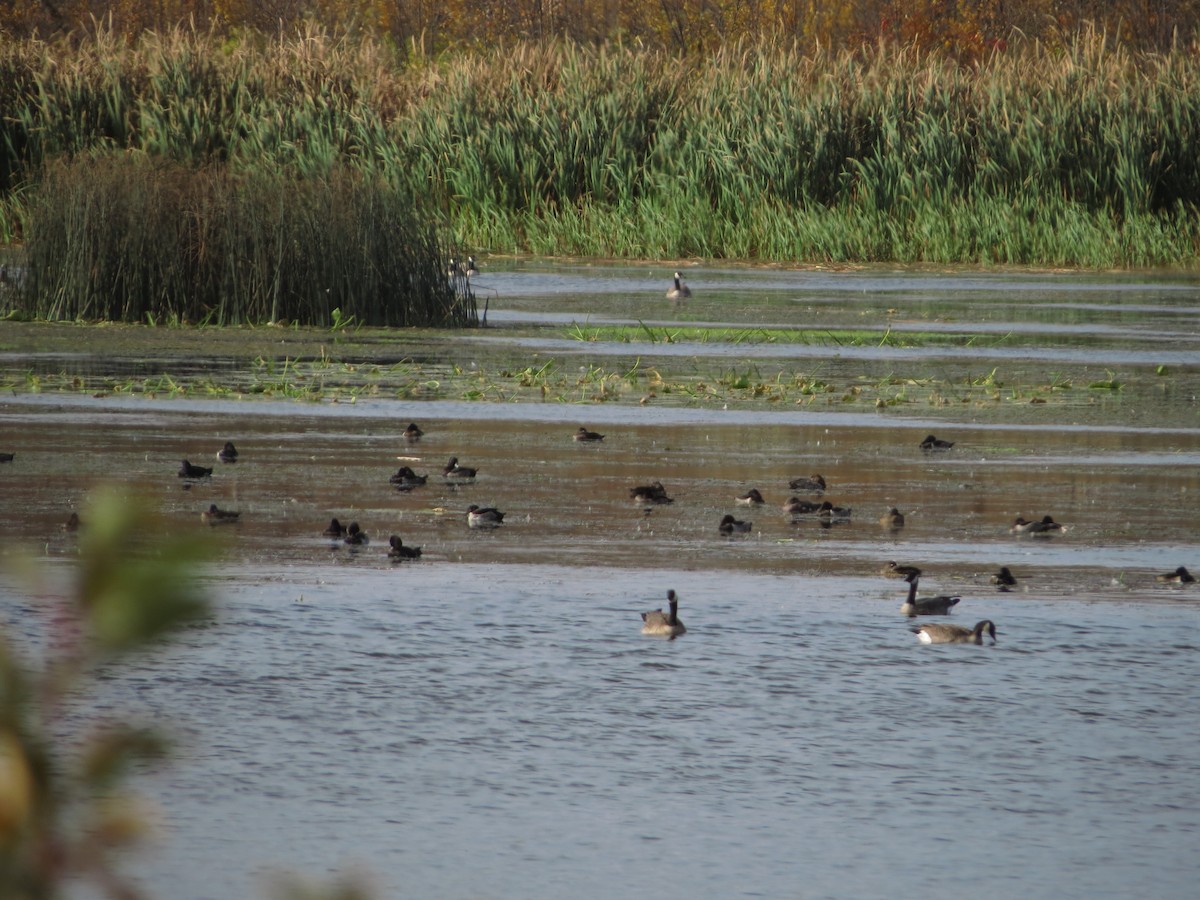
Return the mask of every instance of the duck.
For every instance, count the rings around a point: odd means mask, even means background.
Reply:
[[[939,596],[920,598],[916,596],[919,579],[914,575],[908,579],[909,587],[907,598],[900,608],[900,614],[910,617],[925,615],[946,615],[960,602],[961,598],[956,596]]]
[[[816,512],[820,517],[835,520],[848,520],[851,516],[852,510],[848,507],[841,507],[833,505],[830,501],[824,501]]]
[[[1191,575],[1185,567],[1181,566],[1174,571],[1169,573],[1157,575],[1155,580],[1160,583],[1192,583],[1196,581],[1195,577]]]
[[[415,423],[411,423],[403,430],[403,436],[406,441],[411,442],[415,442],[420,440],[424,433],[422,429]]]
[[[464,274],[468,279],[477,276],[479,272],[476,266],[476,262],[474,256],[468,256],[464,270]]]
[[[667,291],[666,295],[667,299],[674,301],[687,299],[691,297],[692,293],[689,287],[683,283],[681,272],[675,271],[673,278],[673,287]]]
[[[324,536],[336,538],[341,538],[345,536],[347,531],[346,526],[341,524],[337,517],[331,519],[329,526],[323,532]]]
[[[920,449],[924,451],[943,451],[948,450],[954,446],[955,442],[938,439],[933,434],[929,434],[920,442]]]
[[[893,507],[879,519],[881,526],[894,529],[903,527],[905,523],[905,516],[899,512],[897,508]]]
[[[235,463],[238,458],[238,452],[234,444],[230,441],[226,441],[222,449],[217,452],[217,458],[224,463]]]
[[[660,481],[649,485],[641,485],[630,489],[630,497],[638,503],[649,504],[666,504],[674,502],[672,498],[668,496],[664,487]]]
[[[582,426],[574,433],[574,440],[580,442],[599,442],[604,440],[604,434],[589,430]]]
[[[667,595],[669,608],[669,612],[665,614],[661,609],[640,613],[643,621],[642,634],[674,638],[685,633],[686,629],[683,623],[678,617],[678,598],[674,590],[669,590]]]
[[[418,475],[408,466],[402,466],[389,479],[390,483],[396,485],[399,490],[406,491],[425,484],[428,476]]]
[[[219,509],[214,502],[209,508],[201,513],[201,519],[205,523],[213,526],[223,524],[231,524],[236,522],[240,516],[240,512]]]
[[[886,563],[880,572],[887,578],[902,578],[907,580],[913,578],[918,578],[921,574],[921,569],[915,566],[909,565],[901,565],[893,560]]]
[[[999,591],[1006,592],[1017,583],[1015,578],[1007,567],[1001,567],[998,572],[991,576],[990,583],[998,587]]]
[[[1029,534],[1037,536],[1051,536],[1065,530],[1064,526],[1056,522],[1051,516],[1046,515],[1039,521],[1026,521],[1022,516],[1018,516],[1009,530],[1014,534]]]
[[[15,453],[9,452],[0,452],[0,463],[7,463],[12,462],[15,458]]]
[[[61,526],[62,531],[69,533],[73,533],[79,531],[82,526],[80,518],[77,512],[72,512],[65,522]]]
[[[356,546],[360,546],[369,544],[370,540],[366,532],[362,530],[357,521],[353,521],[347,527],[344,541],[347,545]]]
[[[444,477],[465,480],[475,479],[477,472],[475,468],[460,466],[457,457],[451,457],[442,471]]]
[[[177,477],[195,480],[207,478],[211,476],[212,472],[212,468],[199,466],[191,464],[188,460],[183,459]]]
[[[782,506],[784,512],[791,515],[802,515],[816,513],[821,509],[822,504],[815,501],[802,500],[793,496],[786,501]]]
[[[733,515],[726,514],[722,519],[718,527],[720,533],[728,535],[738,533],[749,533],[752,529],[752,522],[748,521],[737,520]]]
[[[469,527],[494,527],[502,524],[505,514],[494,508],[482,508],[472,503],[467,510],[467,518]]]
[[[391,535],[389,538],[390,549],[388,551],[389,558],[396,559],[414,559],[420,557],[422,552],[420,547],[415,547],[405,546],[401,538],[397,535]]]
[[[822,475],[818,474],[814,474],[806,478],[803,477],[794,479],[789,482],[789,488],[796,491],[815,493],[822,493],[826,488],[826,482]]]
[[[761,505],[765,503],[764,499],[758,489],[752,488],[746,494],[739,496],[735,499],[738,504],[745,505]]]
[[[912,629],[921,643],[928,644],[963,643],[982,645],[985,630],[995,645],[996,641],[995,624],[990,620],[981,620],[971,630],[962,626],[946,623],[930,623]]]
[[[464,267],[456,257],[450,257],[447,267],[447,274],[450,279],[456,279],[464,276]]]

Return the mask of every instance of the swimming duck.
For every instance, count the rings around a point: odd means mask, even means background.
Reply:
[[[668,300],[681,300],[690,298],[692,293],[689,287],[683,283],[681,273],[677,270],[674,274],[674,282],[673,287],[665,293]]]
[[[238,458],[238,452],[231,441],[226,441],[223,448],[217,452],[217,458],[224,463],[235,463]]]
[[[581,426],[574,434],[574,440],[580,442],[598,442],[603,441],[604,435],[600,433],[588,430],[587,428]]]
[[[822,504],[815,501],[802,500],[796,497],[790,497],[782,506],[783,511],[791,515],[800,515],[816,513],[821,509]]]
[[[839,520],[848,520],[851,516],[852,508],[835,506],[830,501],[825,501],[820,506],[817,512],[818,516],[828,519]]]
[[[1010,587],[1015,586],[1017,582],[1015,578],[1007,567],[1001,567],[997,573],[991,576],[990,580],[991,584],[996,585],[1000,591],[1008,591]]]
[[[403,436],[406,441],[413,442],[419,441],[424,433],[422,429],[415,423],[411,423],[403,430]]]
[[[1185,567],[1179,566],[1174,572],[1162,574],[1156,576],[1156,581],[1160,583],[1192,583],[1196,581],[1195,577],[1191,575]]]
[[[210,477],[212,473],[212,468],[199,466],[191,464],[188,460],[183,459],[177,477],[196,480]]]
[[[662,504],[673,503],[673,498],[668,497],[664,487],[659,481],[649,485],[638,486],[630,489],[630,495],[636,502],[646,504]]]
[[[955,442],[947,441],[936,438],[933,434],[929,434],[920,442],[920,449],[924,451],[943,451],[948,450],[953,447]]]
[[[915,566],[909,565],[900,565],[895,561],[888,561],[880,572],[886,577],[891,578],[902,578],[904,579],[917,578],[921,575],[921,569]]]
[[[737,503],[743,505],[761,505],[765,502],[760,492],[756,489],[752,488],[745,494],[735,498]]]
[[[61,527],[64,532],[71,533],[77,532],[81,527],[81,521],[79,516],[76,512],[72,512],[66,521],[62,525]]]
[[[418,475],[408,466],[401,466],[398,471],[388,479],[392,484],[396,485],[399,490],[406,491],[425,484],[428,476]]]
[[[443,468],[443,477],[466,480],[475,479],[477,472],[475,468],[460,466],[457,457],[451,457],[448,462]]]
[[[915,576],[908,578],[909,586],[907,598],[900,608],[900,614],[910,617],[925,615],[944,615],[949,613],[952,608],[960,602],[961,598],[956,596],[939,596],[920,598],[916,596],[919,579]]]
[[[345,536],[347,530],[345,526],[341,524],[336,517],[331,519],[329,526],[323,532],[324,536],[336,538],[341,538]]]
[[[1051,536],[1065,530],[1064,526],[1054,521],[1051,516],[1045,515],[1041,521],[1028,521],[1019,515],[1010,528],[1010,533],[1017,534],[1030,534],[1036,536]]]
[[[240,512],[235,511],[221,510],[215,503],[210,505],[209,509],[201,513],[201,518],[203,522],[210,525],[231,524],[237,521],[240,516]]]
[[[494,508],[482,508],[472,503],[467,510],[467,518],[469,527],[494,527],[502,524],[505,514]]]
[[[971,629],[948,623],[930,623],[912,629],[921,643],[928,644],[959,643],[983,644],[983,635],[985,630],[991,638],[993,645],[997,641],[994,623],[990,620],[982,620]]]
[[[818,493],[823,492],[826,488],[826,483],[824,478],[818,473],[806,478],[797,478],[790,481],[789,484],[790,489],[797,491],[813,493]]]
[[[668,637],[673,638],[686,633],[686,628],[678,616],[678,599],[675,590],[668,590],[669,613],[664,614],[661,608],[651,611],[641,613],[643,623],[642,634]]]
[[[894,529],[903,527],[905,523],[905,516],[899,512],[897,508],[893,507],[879,519],[881,526]]]
[[[390,548],[388,552],[389,558],[396,559],[414,559],[420,557],[422,552],[420,547],[414,547],[404,546],[401,538],[397,535],[391,535],[389,539]]]
[[[720,533],[728,535],[738,533],[749,533],[752,529],[752,522],[738,520],[732,515],[726,514],[722,519],[718,527]]]
[[[369,537],[366,532],[361,529],[358,522],[353,520],[347,528],[344,543],[353,546],[369,545]]]
[[[15,459],[15,454],[10,452],[4,452],[0,454],[0,463],[6,463],[11,462]]]

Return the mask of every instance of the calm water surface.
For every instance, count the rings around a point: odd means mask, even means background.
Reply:
[[[139,781],[162,810],[164,839],[129,866],[154,896],[202,900],[265,895],[275,873],[365,872],[381,897],[512,898],[603,897],[1191,897],[1200,868],[1200,704],[1195,703],[1200,589],[1156,584],[1153,575],[1185,564],[1200,572],[1200,303],[1188,280],[1075,276],[690,270],[696,301],[682,310],[662,303],[658,268],[508,265],[485,269],[493,328],[465,343],[527,360],[529,352],[638,358],[667,366],[680,353],[702,369],[718,358],[842,371],[954,372],[951,356],[883,347],[831,355],[826,346],[622,345],[564,340],[561,321],[694,322],[831,329],[892,321],[898,327],[1012,334],[970,366],[1015,365],[1011,378],[1052,366],[1079,380],[1117,368],[1128,389],[1053,409],[761,407],[365,400],[349,405],[23,393],[0,401],[0,450],[18,452],[0,471],[0,510],[26,543],[65,578],[77,545],[58,526],[104,480],[148,492],[178,529],[200,530],[199,512],[213,502],[243,512],[209,581],[214,620],[103,678],[72,715],[155,720],[180,739],[174,764]],[[905,592],[877,573],[888,558],[923,567],[922,592],[961,594],[952,622],[996,621],[996,646],[920,646],[897,610]],[[0,572],[0,624],[34,658],[46,644],[47,601],[30,599]],[[822,472],[832,501],[853,507],[852,521],[830,527],[781,513],[790,478]],[[673,642],[641,636],[639,611],[663,605],[667,588],[679,590],[688,634]],[[207,465],[226,438],[237,442],[243,460],[192,486],[174,477],[181,457]],[[359,520],[374,542],[357,553],[319,537],[330,516]],[[1048,514],[1070,527],[1050,541],[1009,535],[1012,518]],[[629,501],[630,486],[662,480],[676,502],[647,512]],[[465,527],[467,503],[506,509],[504,527],[484,534]],[[448,485],[436,475],[451,454],[481,471],[474,485]],[[425,549],[417,564],[387,562],[389,532]],[[413,492],[394,491],[387,478],[402,463],[432,477]],[[715,524],[726,511],[755,522],[746,539],[720,538]],[[6,345],[0,368],[62,365]],[[957,441],[949,454],[921,454],[916,445],[929,430]],[[1000,595],[988,579],[1001,564],[1018,574],[1018,589]],[[903,531],[886,531],[876,520],[893,504],[909,517]],[[608,435],[597,447],[570,440],[581,423]],[[750,486],[767,496],[761,509],[732,504]],[[410,419],[428,431],[416,446],[398,437]],[[99,357],[87,365],[118,371],[128,361]]]

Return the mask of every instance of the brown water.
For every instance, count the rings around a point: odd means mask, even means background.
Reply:
[[[653,891],[668,896],[957,897],[970,874],[972,896],[1190,896],[1194,886],[1200,709],[1192,700],[1200,590],[1153,581],[1181,564],[1200,572],[1200,322],[1195,285],[1185,280],[1099,276],[901,272],[689,271],[696,298],[684,309],[665,303],[662,268],[518,264],[488,267],[489,329],[466,336],[360,333],[327,342],[367,365],[408,357],[448,371],[519,369],[553,359],[560,371],[643,364],[692,386],[728,369],[819,373],[839,387],[834,395],[769,402],[737,394],[655,393],[642,381],[597,404],[547,402],[533,389],[504,404],[461,400],[462,381],[417,401],[384,390],[346,403],[127,395],[96,389],[96,378],[206,370],[237,382],[271,336],[281,359],[318,353],[328,334],[132,332],[107,354],[98,330],[74,341],[0,323],[0,371],[17,384],[27,371],[85,373],[79,386],[0,399],[0,487],[0,510],[22,540],[67,567],[77,540],[58,528],[100,482],[117,481],[155,497],[179,529],[205,531],[198,514],[211,503],[242,512],[213,581],[217,620],[111,679],[80,709],[165,719],[183,739],[177,765],[153,783],[168,825],[167,844],[134,866],[155,895],[190,898],[249,896],[274,869],[332,872],[357,861],[389,896],[601,897]],[[999,337],[967,347],[573,341],[571,327],[638,321],[827,330],[869,323]],[[953,621],[996,620],[997,647],[920,647],[897,612],[903,585],[877,574],[889,558],[923,567],[922,591],[961,594]],[[1037,403],[962,389],[966,399],[876,406],[842,398],[856,378],[951,382],[995,369],[1009,386],[1071,381]],[[845,524],[783,515],[790,478],[824,474],[829,500],[854,510]],[[0,577],[0,622],[30,650],[45,642],[37,608]],[[662,605],[666,588],[680,590],[688,635],[669,643],[640,636],[638,611]],[[357,551],[320,536],[330,517],[360,522],[373,541]],[[1010,535],[1011,520],[1050,514],[1068,530],[1048,540]],[[629,500],[630,487],[660,480],[676,502],[646,510]],[[507,512],[498,530],[468,529],[464,509],[473,503]],[[438,474],[450,455],[480,471],[474,484],[448,485]],[[386,560],[389,533],[424,549],[416,564]],[[430,477],[426,485],[401,493],[387,479],[402,464]],[[181,458],[215,468],[212,478],[192,484],[175,477]],[[732,539],[717,534],[725,512],[754,522],[751,534]],[[1013,593],[998,594],[988,578],[1002,564],[1019,578]],[[947,453],[924,454],[917,444],[928,432],[956,442]],[[903,530],[886,530],[876,521],[892,505],[907,515]],[[242,460],[223,466],[213,456],[226,439],[237,443]],[[606,434],[599,445],[571,440],[580,424]],[[768,500],[760,509],[733,503],[753,486]],[[417,445],[400,439],[410,420],[427,431]],[[1119,391],[1085,386],[1118,379]]]

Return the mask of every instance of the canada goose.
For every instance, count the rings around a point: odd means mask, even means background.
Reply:
[[[388,552],[389,558],[396,559],[414,559],[420,557],[422,552],[420,547],[412,547],[404,546],[401,538],[397,535],[391,535],[389,539],[390,548]]]
[[[603,441],[604,435],[600,433],[589,430],[582,426],[574,433],[574,440],[580,442],[598,442]]]
[[[494,527],[502,524],[505,514],[494,508],[482,508],[472,503],[467,510],[467,518],[469,527]]]
[[[953,447],[955,442],[939,439],[930,433],[920,442],[920,449],[924,451],[941,451],[948,450]]]
[[[356,520],[347,527],[346,535],[344,541],[347,545],[358,546],[369,544],[369,537],[366,532],[361,529]]]
[[[451,457],[448,462],[443,468],[443,477],[464,480],[475,479],[477,472],[475,468],[460,466],[457,457]]]
[[[668,300],[683,300],[691,297],[692,293],[689,287],[683,283],[681,273],[677,271],[674,274],[674,282],[673,287],[665,293]]]
[[[336,517],[331,519],[329,526],[323,531],[323,535],[328,537],[341,538],[345,536],[347,530],[345,526],[341,524]]]
[[[476,266],[476,262],[474,256],[468,256],[465,268],[464,273],[467,278],[471,278],[477,276],[479,273]]]
[[[630,497],[636,502],[643,504],[665,504],[674,502],[672,498],[668,496],[664,487],[660,481],[649,485],[641,485],[630,489]]]
[[[408,466],[403,466],[398,469],[396,473],[389,477],[390,483],[395,484],[400,491],[407,491],[425,484],[428,476],[418,475]]]
[[[80,518],[76,512],[72,512],[66,521],[61,525],[62,531],[70,533],[77,532],[81,527],[81,522]]]
[[[191,464],[188,460],[183,459],[178,473],[178,477],[187,479],[196,480],[203,479],[211,476],[212,472],[212,468],[199,466]]]
[[[234,445],[231,441],[226,441],[222,449],[217,452],[217,458],[224,463],[236,463],[239,454]]]
[[[796,497],[790,497],[782,506],[783,511],[791,515],[800,515],[816,513],[821,509],[822,504],[815,501],[802,500]]]
[[[893,507],[879,519],[881,526],[894,529],[903,527],[905,523],[905,516],[899,512],[897,508]]]
[[[900,614],[910,617],[925,615],[944,615],[949,613],[952,608],[960,602],[961,597],[940,596],[920,598],[916,596],[919,579],[915,576],[909,578],[909,588],[907,598],[900,608]]]
[[[789,484],[790,489],[797,491],[813,493],[818,493],[823,492],[826,488],[826,483],[824,478],[818,473],[806,478],[797,478],[790,481]]]
[[[922,644],[962,643],[983,644],[983,635],[985,630],[991,638],[993,644],[997,642],[994,623],[989,620],[982,620],[971,629],[948,623],[932,623],[919,626],[912,629]]]
[[[411,423],[404,429],[403,436],[406,441],[415,442],[419,440],[425,432],[415,423]]]
[[[734,516],[727,514],[722,519],[718,527],[720,533],[728,535],[738,533],[749,533],[752,528],[752,522],[737,520]]]
[[[15,454],[10,452],[4,452],[0,454],[0,463],[6,463],[11,462],[15,459]]]
[[[1009,530],[1014,534],[1027,534],[1037,536],[1051,536],[1065,530],[1065,526],[1055,522],[1051,516],[1045,515],[1041,521],[1026,521],[1022,516],[1018,516]]]
[[[231,524],[238,520],[240,513],[235,511],[221,510],[215,503],[210,505],[209,509],[202,512],[201,517],[203,522],[210,525]]]
[[[761,494],[756,488],[752,488],[745,494],[735,498],[737,503],[743,505],[761,505],[765,503],[764,499]]]
[[[992,584],[997,586],[1000,591],[1006,591],[1017,583],[1015,578],[1007,567],[1002,567],[997,573],[991,576],[990,581]]]
[[[881,570],[881,574],[889,578],[900,578],[907,579],[921,576],[921,569],[915,566],[907,565],[900,565],[893,561],[888,561]]]
[[[1179,566],[1174,572],[1162,574],[1156,576],[1156,581],[1160,583],[1192,583],[1196,581],[1195,577],[1191,575],[1185,567]]]
[[[678,599],[675,590],[668,590],[669,613],[664,614],[661,609],[640,613],[643,621],[642,633],[647,635],[664,636],[672,638],[685,633],[686,629],[682,621],[678,617]]]

